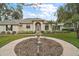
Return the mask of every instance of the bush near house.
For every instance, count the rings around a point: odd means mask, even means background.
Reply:
[[[47,33],[51,34],[53,32],[46,30],[48,31],[41,31],[41,33],[45,34],[49,34]]]
[[[69,32],[74,31],[74,29],[68,28],[64,29],[61,30],[63,31],[68,31]]]
[[[71,31],[65,31],[55,30],[57,31],[53,31],[53,33],[69,33]]]
[[[0,34],[6,34],[5,30],[4,32],[3,30]]]
[[[7,34],[11,34],[12,33],[8,31]]]
[[[12,34],[16,34],[16,31],[12,31]]]
[[[52,31],[45,31],[41,32],[44,34],[49,34],[60,33],[70,33],[70,31],[65,31],[67,30],[62,31],[58,30],[53,30],[55,31],[50,32]]]
[[[2,31],[0,34],[2,35],[9,34],[16,34],[16,31]]]

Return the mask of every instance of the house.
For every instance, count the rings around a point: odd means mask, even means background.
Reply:
[[[0,33],[3,32],[11,32],[16,31],[16,33],[24,31],[33,31],[34,32],[38,30],[43,31],[48,31],[52,32],[50,31],[55,30],[56,25],[54,24],[53,23],[51,28],[51,24],[49,24],[47,20],[42,19],[38,18],[26,18],[28,19],[23,19],[19,20],[21,19],[17,20],[10,20],[0,21]],[[58,30],[62,31],[63,27],[63,24],[58,24],[59,29]]]
[[[69,27],[67,26],[63,23],[58,23],[57,25],[54,23],[53,23],[51,28],[51,24],[49,22],[49,21],[43,19],[37,18],[26,18],[28,19],[23,19],[13,20],[15,19],[11,20],[8,20],[0,21],[0,33],[5,32],[5,33],[10,32],[11,33],[15,31],[17,33],[22,32],[26,32],[27,30],[27,32],[31,31],[34,32],[38,30],[43,31],[50,31],[50,32],[58,30],[56,31],[62,31],[64,29],[71,28],[69,29],[74,29],[74,26],[70,26],[69,24]],[[65,26],[64,27],[64,25],[65,25]]]

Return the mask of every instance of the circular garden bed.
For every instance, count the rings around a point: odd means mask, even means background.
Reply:
[[[16,54],[16,55],[21,56],[60,56],[63,52],[63,47],[57,42],[56,41],[44,38],[41,38],[41,42],[42,42],[39,49],[39,55],[37,52],[37,47],[38,49],[37,44],[37,38],[32,38],[25,40],[19,43],[15,46],[14,50]]]

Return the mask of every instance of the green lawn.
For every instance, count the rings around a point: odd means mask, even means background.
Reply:
[[[68,33],[57,33],[49,34],[45,34],[45,36],[51,37],[58,38],[62,40],[66,41],[72,44],[78,48],[79,48],[79,39],[77,39],[76,34],[75,32],[72,32]]]
[[[59,33],[47,34],[43,34],[46,36],[51,37],[58,38],[62,40],[64,40],[72,44],[78,48],[79,48],[79,39],[76,38],[76,33],[75,32],[72,32],[68,33]],[[19,34],[17,35],[10,35],[0,36],[0,47],[1,47],[12,41],[25,37],[30,36],[32,35],[25,35],[27,34],[23,35]]]
[[[0,47],[1,47],[12,41],[25,37],[30,36],[28,35],[23,35],[17,34],[19,35],[6,35],[2,36],[1,34],[0,39]]]

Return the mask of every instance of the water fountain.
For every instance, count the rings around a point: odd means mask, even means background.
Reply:
[[[38,23],[38,25],[36,31],[35,37],[36,36],[35,38],[30,38],[21,42],[16,45],[14,50],[17,55],[20,56],[58,56],[62,54],[63,50],[62,46],[57,42],[53,40],[51,40],[47,38],[41,38],[41,33],[42,35],[40,28]]]
[[[37,55],[40,56],[40,50],[42,43],[40,38],[41,36],[41,32],[39,31],[36,32],[37,40]]]
[[[40,24],[37,24],[36,32],[37,40],[37,52],[36,52],[39,57],[40,54],[40,50],[42,42],[41,41],[40,37],[41,35]]]

